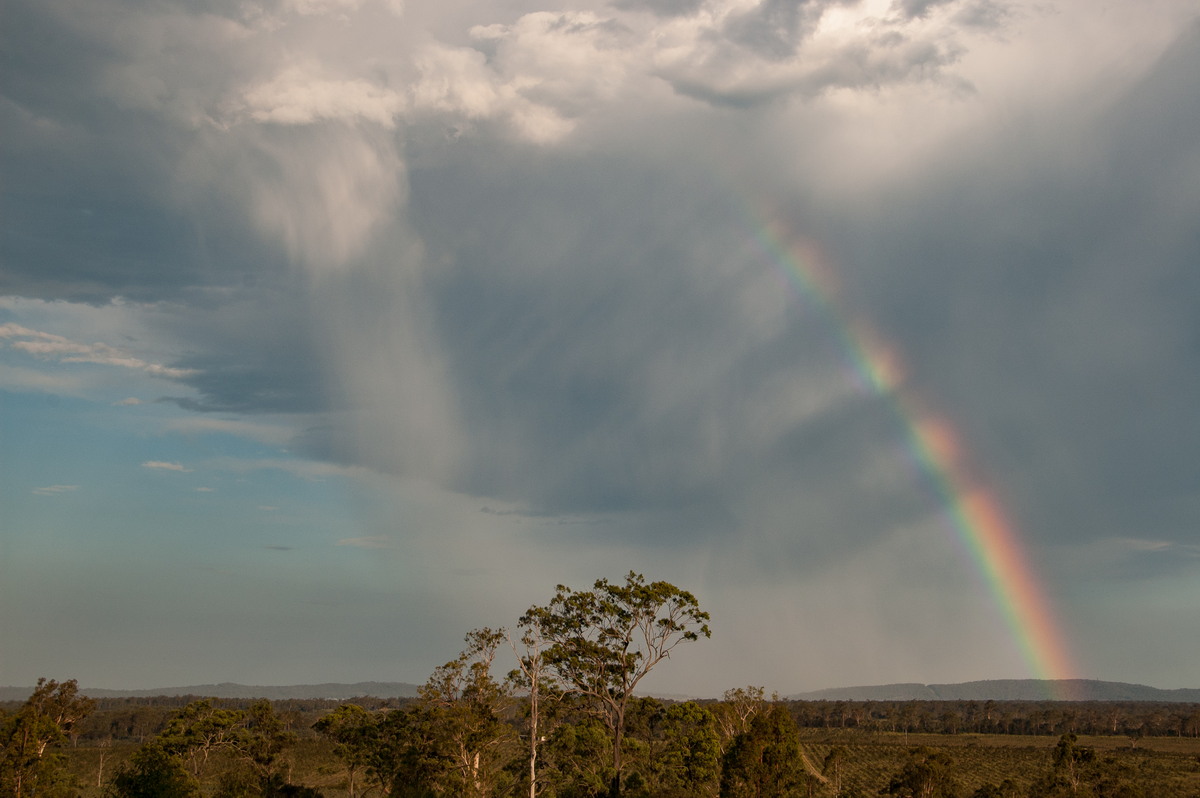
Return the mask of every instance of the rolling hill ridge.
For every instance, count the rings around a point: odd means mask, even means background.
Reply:
[[[954,684],[932,684],[904,683],[827,689],[790,695],[788,699],[799,700],[891,701],[920,700],[974,700],[1035,701],[1052,700],[1075,701],[1147,701],[1193,703],[1200,702],[1200,689],[1161,689],[1138,684],[1082,679],[1063,680],[1004,679],[965,682]]]

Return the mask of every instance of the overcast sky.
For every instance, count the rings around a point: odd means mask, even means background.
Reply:
[[[950,519],[953,501],[912,452],[916,407],[957,441],[957,469],[1000,504],[1041,595],[1034,614],[1056,625],[1071,676],[1200,688],[1200,16],[1192,0],[118,0],[6,0],[0,21],[0,684],[30,685],[40,676],[122,688],[217,682],[423,681],[473,627],[508,625],[562,583],[579,588],[635,570],[691,590],[712,614],[713,639],[682,648],[651,687],[707,695],[749,683],[784,693],[859,684],[1044,676],[1005,617],[1007,603]],[[872,387],[855,369],[864,330],[892,357],[893,381]]]

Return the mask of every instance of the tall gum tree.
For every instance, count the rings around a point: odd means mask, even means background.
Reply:
[[[681,643],[710,637],[709,613],[702,611],[694,594],[663,581],[647,583],[643,575],[630,571],[623,584],[613,584],[604,578],[596,581],[591,591],[576,591],[559,584],[549,605],[531,607],[520,620],[522,627],[539,629],[549,645],[543,656],[568,693],[573,693],[592,706],[606,724],[612,744],[613,775],[609,795],[616,798],[621,794],[622,759],[621,753],[627,707],[638,684]]]

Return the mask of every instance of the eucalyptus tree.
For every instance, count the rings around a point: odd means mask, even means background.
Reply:
[[[52,786],[61,787],[65,772],[57,755],[49,754],[48,749],[66,742],[73,727],[94,709],[94,701],[78,694],[78,687],[75,679],[62,682],[40,678],[32,694],[16,712],[6,716],[0,713],[0,789],[6,795],[18,798],[25,796],[52,794]]]
[[[108,798],[198,798],[201,794],[199,783],[187,770],[179,757],[165,750],[161,745],[150,743],[139,748],[126,763],[117,768],[104,794]]]
[[[957,786],[954,774],[954,763],[947,753],[920,746],[909,750],[908,758],[901,770],[892,775],[888,786],[880,793],[901,798],[955,798],[957,794]]]
[[[622,749],[626,711],[635,689],[679,644],[711,636],[708,613],[702,610],[694,594],[663,581],[647,583],[642,575],[630,571],[623,584],[613,584],[604,578],[596,581],[591,591],[576,591],[558,584],[554,598],[545,606],[532,606],[519,621],[524,628],[536,627],[549,645],[544,652],[545,660],[567,692],[585,701],[602,719],[609,732],[612,755],[612,775],[609,792],[614,798],[621,793]]]
[[[834,745],[829,751],[823,761],[822,768],[822,773],[829,781],[835,795],[840,795],[842,778],[848,756],[848,750],[843,745]]]
[[[446,793],[471,798],[482,798],[493,794],[509,757],[515,731],[502,717],[513,703],[510,688],[493,677],[492,668],[497,649],[505,638],[503,630],[483,628],[471,631],[466,637],[467,646],[459,657],[437,668],[419,692],[422,712],[427,715],[439,737],[435,742],[448,766],[444,775]]]
[[[298,738],[277,713],[269,700],[259,698],[246,711],[241,731],[234,739],[233,750],[241,761],[248,766],[258,783],[268,792],[274,787],[268,786],[281,781],[282,775],[279,771],[281,755],[285,748],[295,744]]]
[[[661,721],[662,745],[653,758],[652,769],[656,784],[655,794],[661,798],[715,798],[718,792],[721,769],[722,751],[715,719],[708,709],[692,701],[666,706]]]
[[[746,732],[753,718],[767,706],[764,686],[748,686],[728,689],[724,692],[722,701],[714,705],[711,710],[720,734],[722,753],[737,735]]]
[[[545,655],[549,643],[536,618],[522,618],[522,634],[517,643],[511,635],[506,635],[517,661],[517,667],[509,674],[508,681],[528,694],[528,718],[527,722],[528,744],[528,798],[536,798],[539,792],[538,773],[538,751],[545,733],[542,724],[544,717],[544,700],[560,698],[558,686]]]
[[[179,757],[187,762],[191,774],[196,778],[200,777],[210,758],[216,751],[233,749],[242,734],[246,715],[245,711],[216,707],[211,699],[201,699],[188,703],[169,721],[158,737],[157,742],[166,753]]]
[[[785,706],[777,703],[752,717],[746,731],[738,734],[724,754],[720,785],[720,798],[788,798],[797,794],[810,780],[800,746],[798,727]]]
[[[358,774],[370,765],[372,752],[378,745],[378,730],[375,717],[361,706],[354,704],[346,704],[340,706],[314,723],[312,728],[334,743],[334,752],[343,762],[346,768],[348,798],[358,798]]]

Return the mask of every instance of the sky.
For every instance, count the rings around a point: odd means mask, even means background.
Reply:
[[[690,590],[712,617],[712,639],[685,644],[645,682],[648,690],[711,696],[745,684],[785,693],[864,684],[1073,677],[1200,688],[1200,185],[1200,7],[1182,0],[6,0],[0,33],[0,684],[31,685],[41,676],[125,689],[235,681],[250,684],[425,680],[477,626],[511,626],[530,605],[634,571]]]

